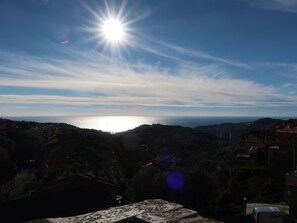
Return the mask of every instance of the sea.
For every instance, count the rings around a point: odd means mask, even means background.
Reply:
[[[76,126],[82,128],[94,129],[114,133],[121,132],[136,128],[141,125],[147,124],[180,125],[178,126],[191,127],[213,125],[225,123],[230,123],[251,122],[264,117],[252,117],[212,116],[204,116],[184,117],[162,116],[78,116],[72,117],[53,116],[51,117],[4,117],[12,120],[19,121],[32,121],[44,123],[52,122],[53,123],[65,123]],[[292,117],[272,117],[275,118],[279,118],[285,120]]]

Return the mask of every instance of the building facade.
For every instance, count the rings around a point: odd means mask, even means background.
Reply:
[[[286,178],[287,188],[287,199],[290,209],[290,214],[293,218],[297,219],[297,173],[296,171],[293,173],[287,174]]]

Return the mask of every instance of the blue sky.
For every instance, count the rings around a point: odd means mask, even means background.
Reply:
[[[113,1],[39,0],[1,0],[0,5],[0,116],[61,116],[94,115],[126,115],[199,116],[203,115],[222,116],[296,116],[297,102],[297,0],[162,0]],[[126,40],[115,46],[103,40],[99,27],[108,14],[108,10],[113,17],[121,14],[120,18],[126,25]]]

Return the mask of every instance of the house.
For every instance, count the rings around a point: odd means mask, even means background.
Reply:
[[[54,214],[60,216],[67,216],[72,215],[78,213],[84,213],[89,211],[93,211],[102,209],[116,205],[116,197],[117,187],[110,183],[93,177],[81,175],[74,175],[65,178],[48,183],[42,186],[34,195],[47,198],[47,203],[52,205],[50,215]]]
[[[249,162],[249,161],[251,157],[251,155],[250,154],[242,153],[238,153],[240,154],[236,154],[236,157],[237,161],[242,162],[240,163],[245,163]]]
[[[297,146],[297,134],[285,134],[282,132],[271,132],[264,131],[260,132],[255,132],[246,136],[245,143],[247,151],[251,158],[256,160],[263,165],[266,165],[270,169],[279,172],[286,173],[294,170],[295,165],[296,161],[296,153],[295,149]],[[295,128],[290,128],[291,130]],[[283,161],[286,160],[286,162]]]
[[[280,143],[280,144],[276,145],[276,144],[267,145],[263,144],[256,144],[252,146],[248,149],[248,154],[252,158],[257,160],[263,164],[264,164],[272,170],[279,171],[283,173],[285,173],[294,170],[294,162],[295,164],[294,157],[296,156],[294,147],[286,145]],[[286,160],[286,162],[283,161]]]
[[[288,200],[290,214],[293,218],[297,219],[297,173],[296,171],[292,173],[286,175],[287,193],[286,192],[287,198],[287,202]]]
[[[12,127],[13,127],[14,122],[10,120],[2,119],[0,117],[0,132],[3,131],[4,131]]]
[[[261,143],[253,145],[249,148],[248,153],[251,154],[252,154],[262,150],[265,148],[265,144]]]
[[[266,141],[262,138],[264,138],[262,135],[262,133],[256,133],[258,134],[253,135],[255,134],[249,134],[245,139],[245,145],[250,148],[251,147],[257,145],[264,145],[264,141]]]
[[[111,183],[92,177],[80,175],[75,175],[44,184],[39,190],[37,190],[32,197],[12,201],[8,201],[0,203],[0,210],[3,211],[2,217],[19,222],[34,219],[49,217],[71,216],[100,210],[117,205],[116,198],[117,187]]]
[[[286,126],[288,127],[285,127],[281,129],[277,130],[277,132],[289,134],[297,134],[297,127],[292,127]]]
[[[285,148],[287,147],[281,148],[280,146],[276,145],[272,146],[267,147],[263,150],[265,159],[265,163],[271,170],[278,171],[285,173],[293,170],[293,152],[292,148]],[[285,163],[284,161],[285,159]]]

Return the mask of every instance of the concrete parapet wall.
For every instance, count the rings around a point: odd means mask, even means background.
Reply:
[[[147,200],[137,203],[116,207],[111,208],[107,209],[82,215],[75,216],[62,218],[50,218],[46,220],[52,223],[94,223],[92,222],[101,223],[110,223],[121,222],[154,223],[195,223],[212,223],[219,222],[214,220],[205,218],[199,216],[197,212],[189,209],[184,208],[183,206],[178,204],[172,203],[159,199],[155,199],[153,200]]]

